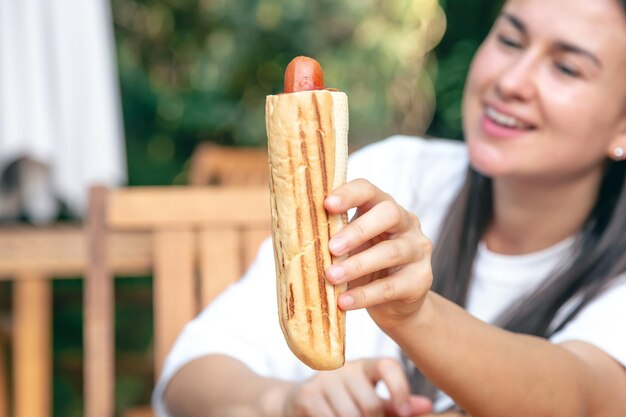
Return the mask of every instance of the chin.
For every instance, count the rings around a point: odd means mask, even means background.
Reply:
[[[468,151],[469,155],[469,160],[472,167],[481,174],[488,177],[496,177],[505,174],[510,169],[510,165],[500,150],[495,147],[480,140],[467,140]]]

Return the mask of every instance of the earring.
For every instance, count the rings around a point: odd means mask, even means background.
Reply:
[[[616,146],[614,150],[614,160],[619,161],[623,159],[625,152],[624,148],[620,146]]]

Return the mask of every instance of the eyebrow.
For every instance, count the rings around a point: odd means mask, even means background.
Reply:
[[[555,49],[559,51],[581,55],[591,60],[594,64],[600,68],[602,68],[602,64],[596,55],[585,49],[571,44],[563,41],[560,41],[555,43]],[[508,22],[524,35],[527,35],[528,31],[525,24],[521,20],[515,16],[509,13],[503,12],[502,15]]]
[[[503,12],[502,15],[504,17],[518,30],[524,34],[526,34],[527,30],[525,25],[520,19],[513,15],[505,12]]]

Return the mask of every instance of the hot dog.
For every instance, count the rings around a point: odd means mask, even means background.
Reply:
[[[324,88],[322,69],[314,59],[298,56],[287,67],[285,75],[285,93],[267,96],[265,113],[269,155],[273,245],[275,258],[279,321],[288,346],[299,359],[313,369],[322,370],[336,369],[344,364],[345,338],[345,313],[337,307],[337,298],[345,289],[345,285],[333,286],[326,281],[324,271],[334,261],[328,249],[328,240],[346,224],[345,216],[329,215],[322,204],[327,195],[346,181],[348,121],[348,102],[346,93]]]

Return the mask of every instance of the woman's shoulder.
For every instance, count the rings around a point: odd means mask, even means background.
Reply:
[[[349,179],[364,178],[392,196],[402,206],[416,214],[421,219],[424,232],[429,236],[434,237],[439,229],[442,219],[463,183],[468,168],[468,158],[465,144],[460,141],[403,136],[394,136],[367,146],[356,152],[351,157],[348,172]]]
[[[396,135],[367,145],[356,151],[351,156],[351,163],[357,163],[361,161],[372,162],[376,162],[376,164],[392,164],[396,167],[398,163],[414,164],[416,160],[440,164],[446,160],[453,161],[457,161],[464,164],[467,162],[467,153],[465,144],[461,141],[456,140],[433,138],[426,138],[414,136]]]
[[[433,174],[445,172],[453,172],[458,168],[466,168],[468,159],[466,147],[464,143],[460,141],[441,139],[429,139],[418,137],[397,135],[368,145],[351,154],[348,176],[352,178],[367,178],[375,182],[381,179],[390,179],[396,177],[400,179],[407,176],[414,178],[422,178]]]

